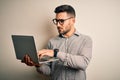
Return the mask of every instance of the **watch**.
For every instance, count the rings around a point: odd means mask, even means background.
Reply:
[[[59,52],[59,49],[54,49],[54,57],[57,57],[57,53]]]

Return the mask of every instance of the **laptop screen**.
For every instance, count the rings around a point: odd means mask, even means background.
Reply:
[[[16,55],[16,58],[22,60],[24,58],[25,54],[28,54],[31,58],[31,59],[34,61],[32,62],[39,63],[37,55],[37,53],[34,40],[33,36],[29,36],[17,35],[12,35],[12,38],[15,51]]]

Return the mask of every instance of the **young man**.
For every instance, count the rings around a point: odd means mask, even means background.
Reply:
[[[75,16],[76,18],[75,10],[69,5],[61,5],[56,8],[54,12],[56,13],[56,16],[54,20],[53,18],[53,23],[55,24],[57,29],[58,29],[59,35],[54,38],[50,39],[48,43],[48,49],[44,49],[39,51],[38,54],[40,58],[44,56],[45,55],[53,57],[56,57],[60,59],[59,61],[54,62],[46,64],[42,64],[41,66],[37,67],[37,69],[38,71],[44,73],[42,74],[50,75],[52,76],[52,80],[86,80],[86,69],[89,63],[92,56],[92,42],[91,38],[85,35],[81,34],[76,30],[74,26],[75,22]],[[28,56],[26,56],[24,61],[27,65],[32,66],[34,66],[34,64],[30,59]]]

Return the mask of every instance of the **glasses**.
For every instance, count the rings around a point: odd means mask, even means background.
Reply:
[[[52,20],[55,25],[59,24],[58,23],[58,21],[60,25],[63,25],[66,20],[73,18],[74,17],[70,17],[66,19],[54,19]]]

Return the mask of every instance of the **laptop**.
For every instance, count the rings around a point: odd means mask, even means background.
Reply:
[[[59,60],[58,58],[54,57],[44,56],[44,57],[40,59],[39,57],[38,59],[37,52],[35,44],[34,37],[32,36],[16,35],[12,35],[11,37],[12,37],[13,44],[16,56],[17,59],[22,60],[23,60],[23,59],[26,54],[29,55],[33,62],[38,63],[36,64],[48,63],[46,62],[51,62]]]

